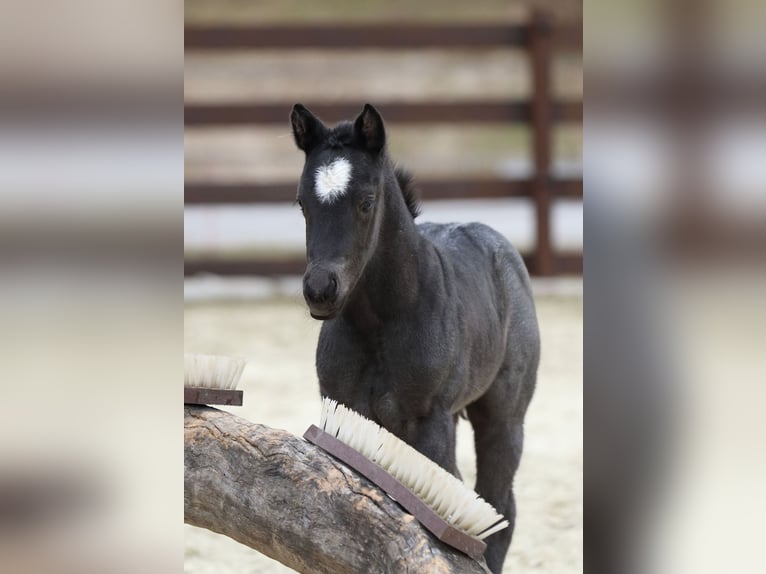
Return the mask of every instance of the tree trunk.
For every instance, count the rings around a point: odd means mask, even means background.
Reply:
[[[379,488],[320,449],[286,432],[255,424],[226,412],[203,406],[185,406],[185,467],[184,488],[185,522],[228,536],[302,573],[352,574],[367,573],[488,573],[486,567],[439,541]]]

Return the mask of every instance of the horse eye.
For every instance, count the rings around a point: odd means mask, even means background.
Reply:
[[[374,204],[374,199],[370,198],[366,198],[360,205],[360,210],[364,213],[368,213],[373,208]]]
[[[302,212],[304,212],[304,207],[302,201],[299,199],[297,199],[296,202]]]

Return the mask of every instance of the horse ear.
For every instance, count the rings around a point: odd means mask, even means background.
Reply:
[[[293,134],[297,147],[307,153],[317,145],[322,140],[326,133],[327,129],[322,122],[305,107],[301,103],[296,103],[293,108],[290,116]]]
[[[382,118],[376,109],[368,103],[354,122],[354,129],[355,139],[358,143],[362,147],[373,153],[377,153],[381,151],[385,145],[385,130]]]

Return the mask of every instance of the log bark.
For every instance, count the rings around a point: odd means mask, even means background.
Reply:
[[[186,523],[225,535],[303,573],[341,574],[378,573],[488,573],[486,566],[451,548],[434,537],[378,487],[317,447],[286,432],[250,422],[226,412],[203,406],[185,406],[185,445],[184,506]]]

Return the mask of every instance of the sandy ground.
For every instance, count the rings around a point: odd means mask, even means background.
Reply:
[[[518,512],[516,535],[505,565],[505,572],[576,573],[582,570],[582,297],[545,295],[537,298],[543,349],[537,392],[527,417],[525,451],[516,481]],[[300,435],[319,417],[319,401],[313,356],[320,325],[308,316],[297,292],[294,297],[258,302],[187,304],[185,311],[185,351],[215,353],[247,357],[250,362],[244,374],[241,387],[245,392],[245,406],[230,410],[248,419]],[[185,571],[189,574],[281,574],[291,570],[223,536],[185,526]],[[475,479],[471,425],[461,420],[458,436],[458,462],[465,480],[471,485]]]

